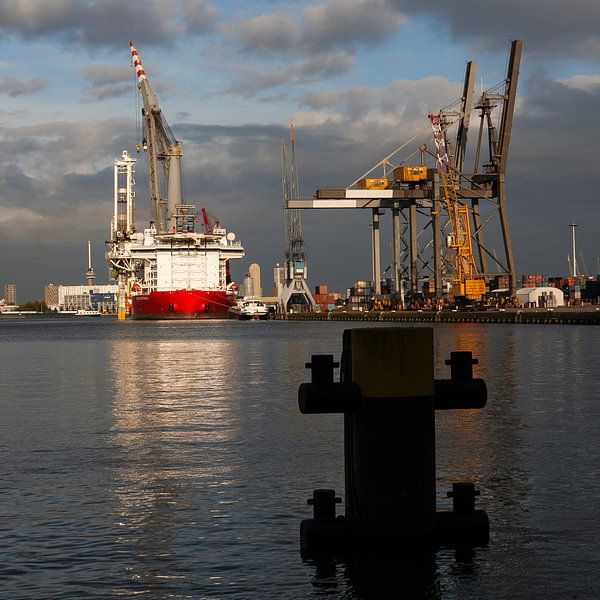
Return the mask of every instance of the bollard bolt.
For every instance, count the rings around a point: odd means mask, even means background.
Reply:
[[[311,362],[304,365],[311,370],[311,382],[318,384],[329,384],[334,382],[333,374],[334,368],[339,368],[340,364],[338,362],[334,362],[333,355],[311,355]]]
[[[472,352],[451,352],[451,358],[446,360],[445,364],[451,366],[451,379],[454,381],[471,381],[473,378],[473,370],[472,366],[478,364],[478,359],[472,359]]]
[[[452,491],[447,492],[447,497],[453,498],[453,512],[460,514],[473,514],[475,511],[475,496],[480,496],[480,491],[475,489],[473,482],[459,482],[452,485]]]
[[[324,521],[335,520],[336,516],[335,504],[341,503],[341,498],[335,496],[335,490],[331,489],[318,489],[313,491],[313,497],[307,500],[307,504],[313,506],[313,519],[320,521]]]

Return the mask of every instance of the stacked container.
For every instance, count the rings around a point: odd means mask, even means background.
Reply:
[[[373,287],[371,281],[356,281],[349,291],[347,307],[351,310],[369,310],[372,303],[371,299],[373,295]]]

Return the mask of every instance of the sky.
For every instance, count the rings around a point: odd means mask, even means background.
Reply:
[[[294,123],[301,197],[311,198],[317,188],[346,186],[421,130],[424,138],[412,144],[432,144],[427,132],[427,115],[453,102],[461,96],[466,61],[477,62],[477,89],[488,89],[504,80],[510,41],[518,38],[524,43],[507,171],[507,207],[518,273],[568,274],[572,222],[577,223],[578,268],[596,275],[599,254],[598,170],[595,141],[600,103],[600,3],[595,0],[552,2],[545,0],[509,0],[499,3],[393,0],[129,0],[0,0],[0,285],[16,282],[19,302],[43,298],[44,284],[84,284],[87,265],[87,239],[92,241],[97,284],[109,281],[104,255],[112,211],[113,161],[125,150],[136,154],[140,103],[130,62],[129,41],[134,40],[168,123],[183,146],[185,201],[205,208],[242,241],[247,257],[231,268],[239,282],[251,263],[261,264],[263,289],[270,292],[273,266],[284,258],[280,140],[287,137],[290,123]],[[350,210],[302,211],[310,285],[323,284],[343,293],[357,279],[371,279],[370,211]],[[139,153],[136,174],[138,227],[149,219],[146,155]],[[382,268],[389,261],[389,214],[381,217],[384,234]]]

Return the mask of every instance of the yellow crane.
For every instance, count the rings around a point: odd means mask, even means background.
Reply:
[[[443,194],[447,209],[451,227],[451,231],[447,239],[447,245],[449,252],[449,260],[452,269],[451,288],[451,294],[454,300],[474,300],[481,301],[485,296],[486,290],[485,279],[479,275],[473,255],[470,227],[470,219],[468,206],[459,201],[457,193],[457,183],[455,173],[449,161],[442,124],[441,116],[430,114],[429,117],[433,132],[433,137],[436,147],[436,154],[443,190]]]

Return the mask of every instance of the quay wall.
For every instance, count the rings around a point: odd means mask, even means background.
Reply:
[[[591,310],[587,309],[564,310],[514,310],[498,311],[494,310],[461,312],[424,310],[418,311],[343,311],[295,313],[276,315],[275,318],[284,320],[345,321],[409,322],[470,323],[511,323],[534,324],[559,324],[600,325],[600,310]]]

